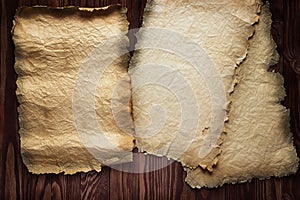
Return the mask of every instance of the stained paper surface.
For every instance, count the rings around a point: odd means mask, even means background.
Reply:
[[[217,168],[210,174],[205,172],[199,168],[194,170],[186,169],[188,173],[186,180],[192,187],[215,187],[227,183],[244,182],[253,178],[264,178],[272,176],[282,176],[291,174],[296,172],[298,167],[298,158],[292,140],[292,133],[289,132],[289,111],[279,103],[285,96],[282,76],[278,73],[269,72],[268,69],[278,61],[278,55],[275,50],[276,46],[272,39],[270,31],[271,25],[271,16],[267,6],[263,6],[259,22],[255,27],[255,34],[251,40],[247,58],[237,70],[238,84],[232,96],[232,105],[229,114],[229,122],[225,125],[227,134],[222,147],[223,151],[219,158],[219,162]]]
[[[63,173],[70,174],[80,171],[101,170],[101,166],[130,162],[132,158],[132,148],[137,145],[139,151],[170,158],[181,162],[187,172],[186,181],[193,187],[215,187],[227,183],[243,182],[255,177],[283,176],[296,172],[298,165],[298,160],[289,129],[289,112],[279,103],[284,97],[283,79],[279,74],[267,71],[269,67],[277,62],[278,58],[270,32],[271,17],[267,6],[261,7],[261,3],[254,0],[243,1],[237,0],[202,1],[194,0],[148,0],[143,19],[144,24],[137,34],[137,43],[133,58],[129,59],[128,48],[126,11],[117,6],[97,10],[68,8],[63,10],[42,8],[22,8],[17,12],[13,34],[16,50],[16,60],[15,69],[18,74],[17,91],[22,157],[29,171],[36,173]]]
[[[80,171],[101,170],[101,164],[110,164],[131,161],[131,151],[133,147],[132,126],[130,115],[130,81],[127,72],[128,55],[126,54],[114,60],[112,55],[128,45],[128,40],[125,34],[128,28],[128,23],[126,19],[126,11],[117,6],[92,11],[82,11],[72,8],[62,10],[42,8],[21,8],[16,15],[13,37],[16,48],[16,60],[15,69],[18,74],[17,87],[17,95],[20,106],[18,107],[20,128],[22,157],[29,171],[36,173],[57,173],[64,172],[68,174]],[[114,36],[115,34],[124,38],[117,41],[117,45],[113,45],[108,51],[100,45]],[[115,119],[116,115],[119,122],[127,125],[127,131],[120,128]],[[106,60],[100,60],[106,57],[114,63],[105,64]]]
[[[220,145],[222,141],[223,125],[226,120],[226,113],[227,105],[231,100],[230,94],[234,89],[235,81],[234,76],[236,67],[243,61],[247,54],[248,40],[254,31],[252,24],[258,20],[259,4],[252,0],[247,3],[235,1],[184,1],[152,0],[147,3],[145,10],[143,27],[137,35],[137,49],[131,61],[129,71],[132,81],[133,116],[135,121],[136,145],[142,151],[157,155],[166,156],[176,160],[191,168],[200,166],[213,172],[213,166],[217,164],[218,156],[221,152]]]

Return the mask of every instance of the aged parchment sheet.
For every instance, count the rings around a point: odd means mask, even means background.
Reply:
[[[230,94],[234,89],[235,81],[234,76],[236,67],[243,61],[247,54],[248,42],[254,31],[253,24],[257,21],[260,4],[254,1],[243,2],[239,1],[186,1],[152,0],[147,3],[145,10],[143,28],[137,33],[137,49],[130,63],[129,71],[132,81],[133,116],[135,124],[136,144],[140,151],[145,151],[151,154],[166,156],[181,162],[192,169],[198,166],[213,172],[213,166],[217,164],[218,156],[221,152],[220,145],[222,141],[223,124],[226,120],[226,112],[227,106],[231,100]]]
[[[101,170],[101,164],[107,165],[122,162],[127,162],[131,160],[131,151],[134,145],[132,136],[133,126],[130,116],[130,82],[127,70],[129,55],[124,55],[115,60],[112,55],[122,48],[128,47],[128,40],[125,35],[128,29],[128,24],[125,10],[117,6],[91,11],[81,11],[75,8],[59,9],[35,8],[22,8],[17,12],[13,34],[16,50],[16,58],[15,69],[18,74],[17,87],[17,97],[20,104],[18,108],[20,128],[22,157],[29,170],[34,173],[63,173],[70,174],[80,171]],[[125,40],[119,41],[109,49],[104,49],[101,44],[115,35],[124,36]],[[106,67],[93,53],[104,57],[108,57],[114,62]],[[116,115],[120,123],[126,124],[127,130],[120,129],[116,122]],[[91,90],[91,82],[96,86],[95,91]],[[101,76],[93,77],[96,72]],[[90,109],[85,109],[91,103]]]
[[[107,165],[131,161],[131,151],[135,144],[141,151],[160,156],[164,156],[182,162],[188,174],[186,181],[193,187],[215,187],[226,183],[243,182],[254,177],[263,178],[271,176],[281,176],[293,173],[297,170],[298,162],[288,125],[288,112],[279,102],[285,96],[282,77],[278,74],[267,72],[268,67],[276,62],[278,58],[275,49],[275,45],[270,35],[270,13],[265,5],[259,18],[260,3],[253,0],[246,1],[232,0],[209,1],[185,0],[178,1],[162,0],[149,0],[145,11],[143,28],[138,32],[136,50],[130,64],[129,73],[131,77],[127,74],[128,54],[118,54],[119,50],[129,45],[125,34],[128,29],[125,11],[116,6],[97,10],[81,11],[74,8],[60,10],[41,8],[23,8],[18,11],[13,32],[16,49],[17,95],[20,105],[18,109],[19,115],[22,157],[29,170],[35,173],[61,173],[71,174],[79,171],[100,170],[102,164]],[[130,114],[131,110],[129,102],[132,94],[134,126]],[[116,35],[125,37],[109,43],[105,43]],[[116,60],[114,54],[121,55]],[[259,20],[258,25],[252,25]]]
[[[217,167],[211,174],[205,172],[199,168],[192,170],[186,168],[188,173],[186,180],[192,187],[214,187],[229,183],[244,182],[250,180],[254,177],[259,178],[264,178],[272,176],[285,176],[296,172],[298,167],[298,158],[292,140],[292,135],[289,131],[289,111],[279,103],[285,96],[282,76],[278,73],[269,72],[268,69],[278,61],[278,55],[275,49],[276,47],[270,33],[271,23],[271,15],[266,4],[262,9],[259,22],[255,27],[255,34],[251,40],[247,58],[237,70],[237,74],[238,84],[232,96],[232,103],[229,115],[229,121],[225,124],[227,132],[226,138],[222,145],[223,152],[219,157],[219,162]]]

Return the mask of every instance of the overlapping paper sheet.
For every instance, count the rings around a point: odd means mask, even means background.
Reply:
[[[187,176],[186,181],[193,187],[215,187],[227,183],[243,182],[250,180],[254,177],[260,178],[264,178],[272,176],[284,176],[296,172],[298,167],[298,160],[295,148],[293,147],[292,135],[289,131],[289,111],[279,103],[285,97],[285,91],[283,87],[283,79],[281,75],[277,73],[269,72],[268,69],[278,61],[278,55],[275,49],[276,45],[272,39],[270,31],[271,27],[271,16],[268,8],[265,4],[262,8],[259,22],[255,27],[255,33],[253,37],[250,41],[249,51],[246,59],[237,70],[237,75],[238,83],[232,96],[232,104],[229,113],[229,121],[225,124],[227,132],[227,134],[222,145],[223,152],[219,157],[219,162],[217,168],[210,174],[205,172],[200,168],[193,170],[187,169]]]
[[[263,178],[271,176],[281,176],[293,173],[297,170],[298,160],[289,129],[288,112],[280,103],[284,95],[283,78],[278,74],[266,70],[279,59],[270,32],[271,19],[267,6],[263,6],[259,15],[261,3],[253,0],[246,1],[234,0],[182,0],[178,1],[164,0],[148,0],[143,20],[144,24],[137,34],[137,46],[127,74],[129,57],[127,52],[128,40],[125,35],[128,29],[125,11],[115,6],[98,10],[81,11],[72,7],[63,10],[42,8],[22,8],[17,13],[13,34],[16,50],[17,91],[22,155],[24,162],[30,171],[36,173],[74,173],[79,171],[100,170],[102,165],[110,165],[132,161],[132,147],[137,146],[140,151],[160,156],[164,156],[181,162],[187,172],[186,181],[193,187],[215,187],[227,183],[243,182],[254,177]],[[134,125],[131,116],[131,96]]]
[[[217,164],[218,156],[221,152],[222,135],[224,131],[223,126],[226,120],[226,109],[230,101],[230,94],[234,89],[235,81],[234,76],[236,67],[243,61],[247,54],[248,42],[254,31],[253,24],[258,20],[259,4],[254,1],[245,2],[241,1],[181,1],[153,0],[148,2],[145,9],[143,26],[137,35],[137,49],[130,63],[130,71],[132,82],[132,90],[133,114],[136,136],[136,145],[142,151],[157,155],[165,156],[182,162],[182,164],[191,168],[201,167],[213,172],[213,166]]]
[[[15,69],[18,74],[17,87],[17,96],[20,104],[18,108],[20,129],[22,158],[30,171],[36,173],[57,173],[64,172],[68,174],[80,171],[101,170],[101,163],[106,165],[127,162],[131,161],[131,151],[133,147],[132,124],[129,101],[130,97],[130,81],[127,72],[127,67],[129,58],[128,54],[118,54],[128,47],[128,39],[125,35],[128,30],[128,23],[126,17],[126,11],[118,6],[114,6],[98,10],[82,11],[77,8],[58,9],[36,8],[23,8],[17,11],[13,33],[16,50],[16,58]],[[126,124],[127,130],[120,128],[117,123]],[[110,39],[111,43],[103,44]]]

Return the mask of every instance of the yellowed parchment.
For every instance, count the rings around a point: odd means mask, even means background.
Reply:
[[[13,33],[13,37],[16,49],[16,58],[15,69],[18,74],[17,87],[17,95],[20,106],[18,107],[20,128],[22,157],[29,170],[34,173],[63,173],[70,174],[80,171],[100,170],[102,164],[111,164],[131,161],[131,151],[133,147],[133,138],[130,134],[133,128],[130,116],[130,108],[128,99],[130,99],[130,83],[127,68],[129,56],[126,54],[114,60],[106,67],[93,53],[101,57],[109,57],[121,48],[128,46],[128,40],[125,35],[128,29],[128,23],[126,19],[126,11],[118,6],[91,11],[81,11],[75,8],[61,9],[33,8],[23,8],[17,11]],[[125,42],[120,41],[109,50],[100,45],[115,35],[124,36]],[[93,96],[83,95],[77,95],[90,89],[90,81],[96,86],[95,92],[91,91]],[[121,129],[114,119],[117,115],[119,122],[127,124],[127,130]],[[94,103],[89,110],[85,108],[89,102],[90,98]],[[101,69],[100,76],[92,79],[97,70],[94,69]],[[93,122],[96,126],[91,129]],[[85,71],[92,68],[91,72]]]
[[[165,156],[182,162],[183,165],[193,168],[199,166],[213,172],[213,166],[217,164],[217,156],[221,153],[220,145],[223,140],[220,139],[211,144],[207,144],[206,138],[210,137],[215,130],[213,119],[221,116],[213,116],[215,103],[226,113],[227,105],[231,100],[230,95],[234,88],[235,82],[234,76],[236,67],[241,63],[246,56],[248,45],[248,39],[254,32],[253,24],[258,20],[259,3],[252,1],[194,1],[184,0],[180,1],[158,0],[152,0],[147,3],[145,10],[143,27],[137,35],[137,49],[130,63],[129,71],[132,81],[132,89],[133,113],[136,137],[136,146],[142,151],[161,156]],[[223,90],[211,80],[218,76],[225,92],[214,100],[212,96],[217,94],[216,89]],[[208,149],[211,145],[213,146],[208,154],[200,154],[201,150]],[[201,60],[200,67],[191,63],[194,59]],[[226,120],[226,116],[216,124],[223,124]],[[144,48],[154,43],[157,47],[148,48]],[[202,49],[199,55],[195,51],[198,47]],[[218,99],[225,98],[225,102],[216,102]],[[214,67],[214,75],[209,74]],[[153,84],[149,79],[153,76]],[[195,102],[188,100],[194,98]],[[157,68],[166,70],[157,70]],[[193,43],[194,47],[189,43]]]
[[[100,170],[101,166],[127,162],[131,161],[131,151],[134,146],[133,139],[140,151],[181,161],[188,173],[186,180],[192,187],[215,187],[226,183],[241,182],[257,177],[281,176],[293,173],[297,170],[298,162],[288,125],[288,111],[278,103],[284,97],[283,80],[279,74],[267,72],[267,68],[278,60],[273,41],[270,36],[270,15],[265,6],[249,47],[249,37],[253,35],[254,29],[253,23],[257,22],[260,3],[252,0],[246,1],[233,0],[207,1],[185,0],[180,1],[160,0],[150,0],[147,4],[144,17],[144,25],[137,35],[137,49],[130,63],[129,73],[131,77],[132,88],[127,70],[129,58],[121,49],[129,45],[127,39],[112,39],[115,35],[124,36],[128,28],[125,12],[118,7],[111,7],[98,10],[81,11],[74,8],[60,10],[41,8],[24,8],[18,11],[13,32],[16,49],[17,92],[22,154],[24,162],[30,171],[36,173],[61,173],[71,174],[79,171]],[[220,117],[214,107],[222,108],[224,115],[221,121],[225,128],[221,130],[219,138],[205,157],[199,152],[209,147],[207,140],[215,128],[214,119]],[[131,110],[129,104],[132,89],[134,129],[130,114]],[[214,94],[223,95],[220,82],[224,88],[224,101],[216,101]],[[104,43],[108,40],[114,42]]]
[[[268,67],[274,65],[278,60],[278,55],[275,49],[276,45],[272,39],[270,31],[271,25],[271,17],[268,6],[263,6],[259,22],[255,27],[255,34],[251,40],[247,58],[237,70],[237,74],[238,84],[232,96],[232,103],[229,115],[229,121],[225,126],[227,134],[222,147],[223,151],[219,158],[219,162],[217,167],[211,174],[205,172],[199,168],[192,170],[186,168],[187,176],[186,181],[193,187],[215,187],[223,185],[225,183],[232,183],[248,181],[255,177],[260,179],[272,176],[285,176],[296,172],[298,167],[298,160],[296,152],[292,142],[292,135],[289,131],[289,111],[279,103],[285,96],[282,76],[278,73],[268,72]]]
[[[148,4],[154,4],[152,3],[158,4],[162,7],[174,7],[178,8],[184,6],[201,7],[206,10],[212,10],[216,9],[221,13],[225,13],[233,15],[244,21],[249,23],[253,23],[253,21],[257,21],[259,17],[258,16],[256,12],[260,10],[261,2],[260,0],[248,0],[244,1],[238,0],[228,0],[210,1],[188,0],[175,1],[169,0],[150,0]]]

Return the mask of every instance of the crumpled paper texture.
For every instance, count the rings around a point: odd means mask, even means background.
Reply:
[[[228,0],[210,1],[188,0],[175,1],[169,0],[148,0],[150,1],[146,1],[150,4],[158,4],[163,7],[176,7],[178,8],[184,6],[202,7],[206,10],[213,10],[217,8],[218,12],[230,14],[235,16],[244,21],[249,23],[253,23],[253,21],[257,21],[258,19],[257,11],[259,11],[261,5],[261,1],[259,0],[248,0],[244,1],[238,0]]]
[[[187,176],[186,181],[193,187],[214,187],[223,185],[225,183],[232,183],[249,181],[253,178],[264,178],[272,176],[285,176],[296,172],[298,167],[298,160],[295,148],[293,147],[292,135],[289,131],[289,111],[279,103],[285,97],[285,91],[283,85],[283,78],[279,73],[269,72],[268,69],[278,61],[278,55],[276,51],[276,46],[271,36],[271,16],[268,6],[264,4],[260,16],[259,23],[255,25],[255,34],[251,40],[247,58],[237,70],[237,75],[238,84],[232,96],[232,103],[229,115],[229,121],[225,125],[227,130],[227,134],[222,146],[223,151],[219,158],[219,162],[217,167],[211,174],[205,172],[200,168],[192,170],[186,168]]]
[[[13,31],[16,58],[15,69],[18,74],[17,85],[17,97],[20,104],[18,108],[21,140],[21,151],[24,163],[32,173],[62,173],[71,174],[80,171],[100,170],[103,163],[108,162],[131,162],[131,151],[134,145],[132,136],[119,128],[114,119],[111,107],[114,90],[117,83],[121,82],[122,90],[114,101],[118,108],[117,112],[130,112],[130,104],[125,100],[130,99],[130,82],[126,67],[129,59],[129,55],[124,55],[116,60],[108,67],[103,66],[95,60],[90,63],[103,69],[103,76],[99,77],[95,97],[95,110],[99,127],[112,146],[92,142],[88,144],[83,142],[94,136],[84,132],[80,133],[76,128],[79,124],[74,123],[74,118],[82,115],[89,117],[92,113],[79,112],[74,116],[73,100],[75,86],[82,64],[88,59],[91,52],[105,41],[114,35],[125,35],[128,29],[128,23],[126,17],[126,11],[119,6],[110,7],[92,11],[81,11],[75,8],[59,9],[35,8],[22,8],[18,10]],[[84,96],[78,100],[83,107],[87,101]],[[93,150],[104,156],[102,160],[93,154]],[[133,128],[129,118],[125,118],[127,125]],[[120,49],[125,43],[119,43]],[[124,152],[128,153],[126,158]],[[84,85],[81,89],[85,90]],[[129,46],[127,40],[126,46]]]
[[[148,2],[145,9],[143,27],[137,35],[137,50],[131,60],[129,71],[132,81],[133,92],[132,96],[133,106],[133,114],[136,130],[136,145],[140,150],[154,155],[165,156],[182,162],[183,165],[193,168],[200,166],[213,172],[213,166],[217,164],[218,156],[221,152],[220,146],[222,139],[215,142],[214,147],[206,157],[199,156],[200,147],[206,148],[205,139],[213,128],[211,124],[212,104],[211,95],[207,84],[211,84],[201,77],[206,75],[197,72],[193,66],[183,58],[165,49],[142,49],[143,45],[155,42],[159,44],[165,42],[159,37],[154,38],[145,28],[153,28],[172,31],[188,38],[203,49],[202,56],[207,56],[215,65],[217,71],[216,76],[219,74],[225,89],[227,101],[222,105],[224,113],[230,101],[230,94],[234,89],[235,81],[234,76],[236,68],[246,57],[249,37],[251,37],[254,31],[252,24],[257,21],[260,4],[254,1],[243,2],[239,1],[185,1],[153,0]],[[168,79],[170,84],[163,86],[155,84],[149,84],[138,88],[149,73],[144,66],[148,64],[166,66],[181,76],[188,83],[186,88],[178,82],[178,88],[182,87],[178,94],[174,94],[170,86],[176,84],[176,75],[172,73],[165,73],[163,79]],[[192,98],[187,93],[188,88],[192,90],[199,106],[194,111],[199,111],[199,115],[185,119],[182,115],[184,109],[180,97]],[[189,127],[193,127],[192,121],[194,117],[198,119],[196,133],[188,137],[178,137],[179,127],[182,123]],[[152,123],[156,123],[156,118],[161,118],[164,123],[159,130],[152,131]],[[183,43],[181,48],[188,52],[192,50],[181,41],[173,41],[173,43]],[[181,135],[188,135],[189,130]],[[157,104],[162,108],[156,109]],[[158,72],[156,76],[162,76]],[[226,121],[226,117],[222,122]]]
[[[164,43],[163,38],[157,37],[153,38],[149,29],[141,29],[137,36],[137,49],[130,63],[129,74],[127,72],[129,58],[128,54],[121,56],[108,66],[103,68],[103,72],[96,84],[93,112],[86,112],[78,107],[89,104],[84,95],[79,97],[74,105],[75,86],[83,65],[98,65],[100,69],[105,61],[97,58],[105,57],[105,53],[114,54],[116,48],[100,49],[101,43],[115,35],[121,35],[127,32],[128,24],[124,11],[115,6],[104,9],[81,11],[74,8],[61,10],[41,8],[22,8],[17,13],[13,32],[16,51],[17,92],[22,155],[24,163],[32,173],[63,173],[70,174],[80,171],[100,170],[102,164],[130,162],[135,139],[138,150],[160,156],[165,156],[182,162],[187,172],[186,181],[193,187],[215,187],[227,183],[244,182],[254,177],[263,178],[271,176],[282,176],[295,173],[298,167],[298,160],[289,129],[288,110],[279,104],[284,97],[283,78],[278,74],[267,71],[269,67],[277,62],[278,58],[270,32],[271,17],[267,6],[262,7],[260,18],[258,14],[261,3],[253,0],[244,1],[234,0],[207,1],[185,0],[180,1],[160,0],[149,0],[145,11],[143,27],[159,30],[169,30],[186,37],[202,48],[200,61],[206,66],[215,67],[224,87],[225,104],[220,105],[224,110],[223,133],[209,154],[204,158],[199,155],[199,150],[205,146],[205,139],[211,130],[212,100],[207,81],[186,56],[179,56],[171,49],[143,49],[144,45]],[[101,141],[92,139],[98,135],[78,131],[79,124],[82,128],[92,126],[88,119],[77,125],[75,118],[83,119],[96,114],[97,126],[106,140]],[[183,41],[175,41],[174,47],[181,47],[182,52],[189,52],[193,49]],[[191,137],[190,133],[177,137],[182,123],[186,130],[196,131]],[[91,77],[85,76],[80,90],[90,87]],[[197,105],[182,105],[191,97],[189,91],[194,95]],[[134,127],[130,114],[131,88],[132,96]],[[159,81],[137,87],[153,77]],[[129,41],[122,41],[115,48],[127,46]],[[183,112],[191,115],[182,117]],[[259,18],[259,24],[253,25]],[[190,123],[196,119],[197,124]],[[172,39],[172,34],[167,36]]]

